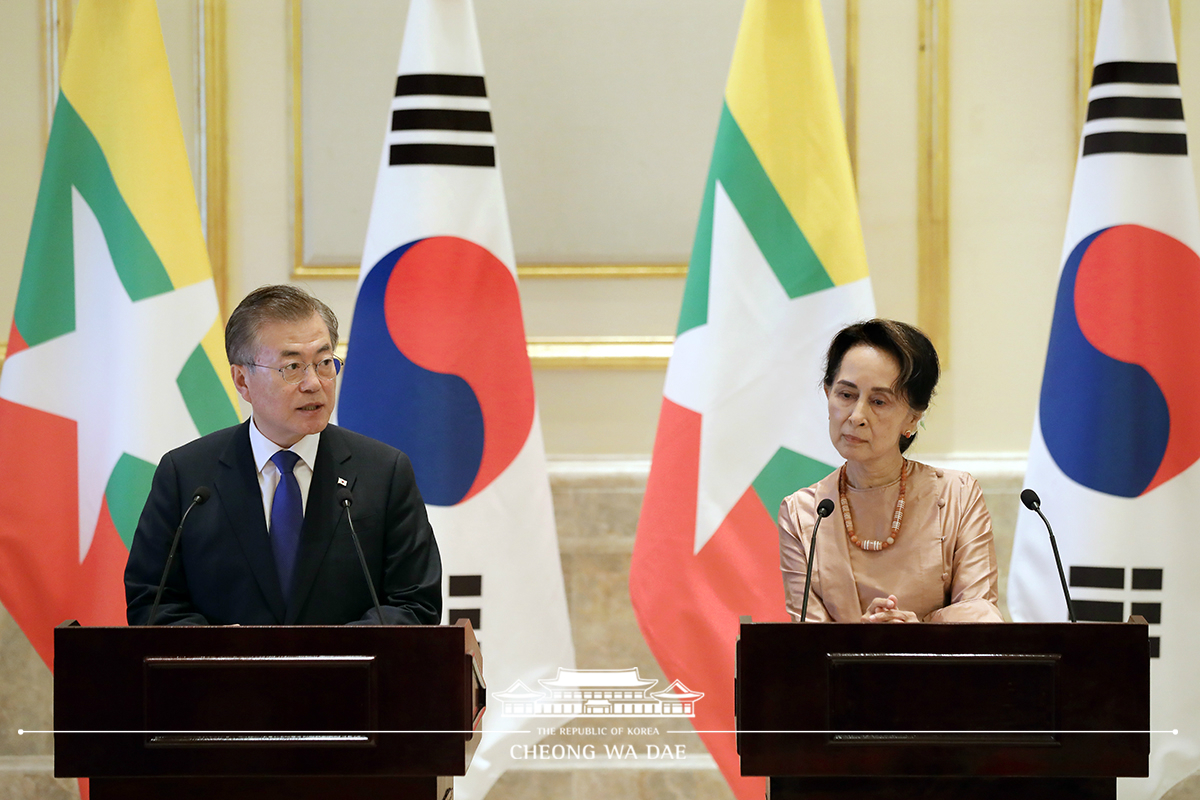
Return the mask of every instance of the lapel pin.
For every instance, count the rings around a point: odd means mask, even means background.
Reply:
[[[340,486],[348,486],[347,482],[344,478],[338,477],[337,481]]]

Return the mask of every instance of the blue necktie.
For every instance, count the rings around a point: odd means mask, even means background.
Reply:
[[[303,521],[303,505],[299,486],[293,470],[300,457],[295,452],[280,450],[270,458],[280,472],[280,479],[274,494],[270,524],[270,538],[285,601],[290,601],[292,579]]]

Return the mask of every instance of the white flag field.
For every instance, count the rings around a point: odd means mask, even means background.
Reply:
[[[1150,778],[1118,780],[1121,798],[1157,798],[1184,780],[1200,782],[1200,689],[1195,666],[1200,656],[1200,627],[1195,612],[1195,576],[1200,573],[1200,536],[1196,535],[1196,501],[1200,496],[1200,418],[1195,409],[1200,387],[1200,213],[1187,140],[1168,0],[1105,0],[1101,16],[1086,123],[1082,133],[1044,376],[1030,449],[1026,486],[1036,491],[1055,530],[1079,620],[1119,622],[1138,614],[1148,621],[1151,650],[1151,730],[1179,733],[1151,733]],[[1013,621],[1063,621],[1067,613],[1050,544],[1039,519],[1024,512],[1017,527],[1007,597]]]
[[[517,684],[535,686],[575,663],[546,462],[519,299],[514,254],[473,7],[470,0],[414,0],[410,5],[367,235],[338,410],[338,423],[396,446],[409,455],[441,550],[448,622],[469,618],[483,647],[485,680],[493,694]],[[529,719],[492,713],[484,716],[484,734],[466,776],[455,778],[455,796],[463,800],[482,798],[511,762],[510,751]]]

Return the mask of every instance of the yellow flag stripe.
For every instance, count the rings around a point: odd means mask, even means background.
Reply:
[[[122,0],[120,14],[107,2],[82,2],[78,8],[61,83],[62,89],[99,144],[121,195],[161,260],[176,289],[212,277],[204,241],[157,12],[154,0]]]
[[[218,376],[235,412],[239,412],[240,407],[238,394],[234,386],[224,347],[224,326],[218,318],[203,338],[200,343]]]
[[[836,286],[867,277],[868,272],[848,154],[819,0],[747,0],[726,90],[726,103],[776,190]]]

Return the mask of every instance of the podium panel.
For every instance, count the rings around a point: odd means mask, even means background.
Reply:
[[[417,797],[442,799],[453,775],[464,775],[479,741],[486,698],[479,649],[468,622],[453,626],[336,626],[86,628],[67,622],[55,630],[55,774],[59,777],[91,777],[93,798],[198,797]]]
[[[1145,624],[944,624],[902,625],[743,623],[739,640],[735,699],[742,774],[770,776],[770,797],[963,797],[1107,797],[1115,797],[1115,776],[1147,776],[1149,747],[1149,643]]]

